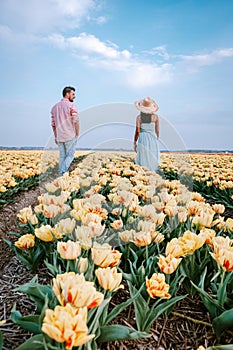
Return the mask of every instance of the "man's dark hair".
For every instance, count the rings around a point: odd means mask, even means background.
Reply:
[[[63,93],[63,97],[65,97],[66,94],[72,91],[75,91],[75,88],[70,86],[66,86],[63,90],[62,95]]]

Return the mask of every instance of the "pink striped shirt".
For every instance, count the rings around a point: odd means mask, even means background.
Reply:
[[[72,139],[76,136],[75,129],[75,124],[78,123],[78,112],[76,107],[74,103],[69,101],[69,100],[70,99],[64,98],[63,99],[52,107],[51,112],[51,123],[52,127],[56,127],[57,141],[58,142],[64,142],[68,141]]]

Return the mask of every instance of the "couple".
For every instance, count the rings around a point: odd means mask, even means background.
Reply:
[[[51,112],[51,118],[55,141],[58,146],[60,154],[59,166],[60,176],[67,172],[72,161],[73,161],[79,132],[79,121],[77,108],[74,103],[75,95],[75,87],[68,86],[63,89],[62,93],[63,97],[62,100],[53,106]],[[159,108],[155,102],[155,101],[148,97],[135,103],[136,108],[140,111],[140,115],[137,116],[134,140],[134,149],[137,153],[136,158],[136,164],[147,167],[150,171],[155,171],[158,169],[159,159],[159,149],[157,140],[159,137],[159,121],[158,117],[155,113]]]

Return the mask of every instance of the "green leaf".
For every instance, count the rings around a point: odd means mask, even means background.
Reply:
[[[43,350],[45,349],[43,343],[43,334],[38,334],[40,335],[36,335],[29,339],[14,350]]]
[[[136,320],[138,330],[143,330],[145,319],[145,314],[146,316],[149,311],[149,308],[147,303],[140,293],[135,300],[134,298],[134,305]],[[128,280],[128,283],[130,291],[130,295],[133,297],[137,294],[137,290]]]
[[[206,292],[202,289],[198,287],[191,281],[192,284],[197,291],[201,294],[201,298],[205,306],[210,313],[212,317],[216,317],[217,315],[217,311],[223,312],[225,311],[223,307],[218,303],[218,301],[213,298]]]
[[[228,283],[232,276],[232,272],[227,274],[226,278],[225,276],[225,272],[223,272],[224,274],[224,281],[221,285],[220,283],[219,289],[217,295],[218,300],[220,305],[223,307],[225,302],[226,302],[227,298],[227,294],[226,290]]]
[[[37,276],[35,276],[30,282],[18,287],[13,290],[15,291],[19,291],[19,292],[27,294],[30,298],[30,299],[36,303],[37,307],[37,311],[40,312],[43,307],[46,296],[47,294],[50,301],[54,299],[54,295],[51,286],[45,285],[40,285],[37,281]]]
[[[89,333],[96,333],[97,328],[98,330],[100,318],[103,311],[107,304],[109,304],[111,298],[107,298],[109,299],[104,299],[100,305],[96,308],[91,310],[92,312],[89,312],[88,319],[88,323],[87,321]],[[93,316],[93,320],[91,320],[92,317],[90,316]],[[93,312],[93,314],[91,313]]]
[[[7,232],[7,234],[12,235],[18,238],[20,238],[22,235],[16,232],[10,231],[11,232]]]
[[[146,332],[149,332],[152,324],[159,316],[172,306],[177,302],[185,298],[187,296],[185,295],[183,296],[178,296],[165,301],[161,300],[161,303],[158,305],[152,306],[152,307],[146,316],[146,313],[144,317],[144,322],[143,329],[140,329]]]
[[[1,331],[0,332],[0,350],[2,350],[3,346],[3,335]]]
[[[111,325],[109,326],[104,326],[100,328],[101,334],[99,338],[98,339],[98,343],[102,344],[102,343],[106,342],[110,342],[116,340],[131,339],[129,340],[150,337],[151,335],[147,333],[138,331],[132,328],[120,325]]]
[[[233,326],[233,309],[231,309],[224,312],[219,316],[214,318],[213,322],[212,322],[215,333],[217,338],[219,339],[223,331]]]
[[[115,318],[116,318],[119,313],[127,307],[137,298],[140,293],[143,287],[143,285],[134,296],[124,302],[120,304],[115,307],[114,308],[108,315],[105,321],[105,324],[107,324]]]
[[[35,334],[37,334],[41,333],[39,322],[39,315],[34,315],[22,316],[20,312],[15,309],[15,304],[11,312],[11,317],[10,317],[12,321],[22,327],[22,328],[27,330]]]
[[[14,289],[14,291],[18,291],[22,293],[24,293],[30,296],[34,296],[44,301],[46,295],[48,294],[48,295],[51,299],[53,296],[53,292],[51,287],[47,285],[39,285],[41,284],[34,282],[32,279],[31,281],[25,284]]]

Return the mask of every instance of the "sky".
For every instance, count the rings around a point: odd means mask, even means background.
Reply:
[[[158,114],[160,121],[160,149],[191,149],[232,150],[233,118],[233,23],[232,19],[233,7],[233,0],[55,0],[0,0],[0,82],[0,146],[30,147],[46,147],[54,143],[50,121],[50,111],[52,106],[62,98],[62,88],[68,84],[76,88],[76,103],[78,107],[80,120],[80,136],[77,146],[81,148],[116,147],[132,147],[137,110],[134,106],[134,101],[150,96],[159,104]]]

